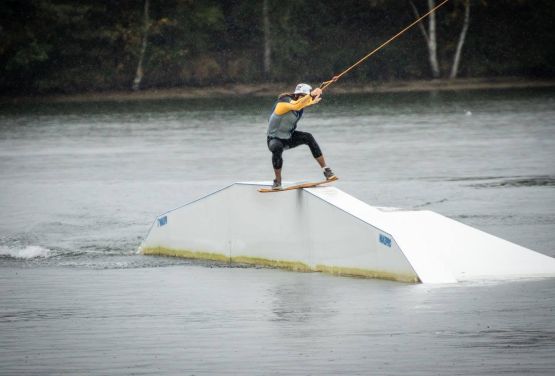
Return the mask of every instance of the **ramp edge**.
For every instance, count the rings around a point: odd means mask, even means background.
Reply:
[[[230,257],[224,254],[200,251],[196,251],[180,249],[173,249],[162,247],[147,247],[141,249],[141,253],[145,255],[152,255],[174,257],[221,262],[231,264],[245,264],[301,272],[318,272],[332,275],[387,280],[408,283],[421,283],[417,276],[393,273],[380,270],[375,270],[327,265],[319,264],[313,267],[299,261],[277,260],[245,256],[234,256]]]

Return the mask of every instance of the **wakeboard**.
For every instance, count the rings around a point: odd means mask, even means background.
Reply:
[[[276,192],[280,192],[299,189],[316,187],[324,184],[333,182],[339,179],[335,176],[330,179],[316,182],[310,182],[294,184],[295,185],[283,186],[281,189],[263,188],[258,189],[259,192],[264,193]]]

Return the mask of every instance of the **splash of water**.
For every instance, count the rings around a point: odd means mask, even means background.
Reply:
[[[31,245],[23,248],[17,248],[2,246],[0,246],[0,256],[9,257],[20,259],[31,259],[40,257],[45,258],[49,257],[51,254],[51,250],[40,246]]]

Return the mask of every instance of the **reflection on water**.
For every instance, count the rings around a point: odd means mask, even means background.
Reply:
[[[273,321],[281,321],[299,323],[325,319],[337,314],[337,308],[332,303],[317,298],[319,287],[311,278],[290,276],[293,281],[278,286],[271,289],[271,293],[274,298],[272,304],[272,311],[275,316]]]

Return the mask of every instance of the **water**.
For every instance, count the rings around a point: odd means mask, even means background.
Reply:
[[[440,286],[414,285],[309,274],[137,255],[136,250],[156,215],[236,181],[272,179],[270,156],[265,144],[266,119],[273,98],[241,98],[127,103],[2,105],[0,109],[0,205],[4,218],[0,223],[0,374],[161,374],[340,374],[552,374],[555,370],[554,279]],[[336,186],[372,205],[430,209],[545,254],[555,257],[555,93],[551,90],[331,96],[307,112],[299,128],[315,134],[329,163],[341,178]],[[321,178],[321,173],[305,147],[285,152],[284,177],[290,181]]]

